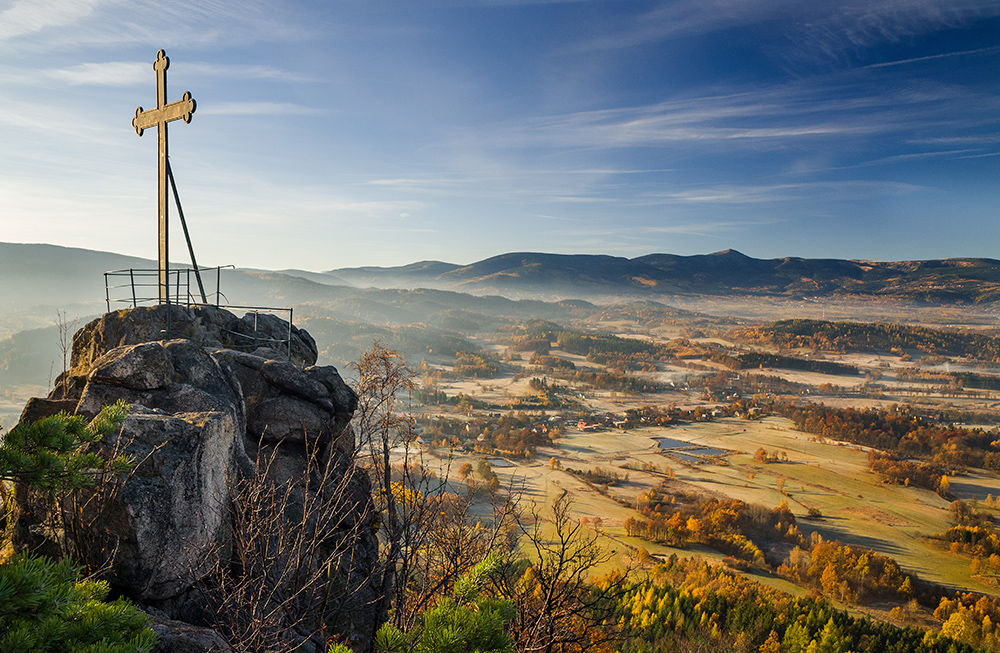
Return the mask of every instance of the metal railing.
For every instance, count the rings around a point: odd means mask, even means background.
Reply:
[[[232,311],[243,311],[243,317],[253,313],[253,335],[222,328],[222,331],[247,343],[234,346],[252,351],[263,345],[286,345],[289,362],[291,357],[293,309],[289,307],[269,307],[230,305],[222,302],[225,296],[221,291],[221,269],[236,269],[233,265],[210,268],[189,268],[169,269],[168,274],[167,328],[163,332],[166,336],[179,335],[173,333],[170,306],[176,305],[188,308],[203,306],[212,306]],[[131,268],[104,272],[108,313],[112,311],[112,304],[134,308],[143,305],[159,305],[159,271],[155,269],[135,269]],[[287,314],[287,334],[285,338],[271,338],[260,335],[259,318],[261,314]],[[216,271],[216,290],[205,296],[215,299],[206,303],[192,294],[192,277],[197,277],[199,271],[202,275]],[[145,296],[148,292],[156,293],[152,296]],[[203,291],[199,285],[199,295]]]
[[[159,271],[155,269],[136,269],[132,268],[104,272],[108,313],[113,304],[130,304],[133,308],[141,305],[159,303]],[[192,268],[168,269],[168,297],[171,303],[188,306],[206,304],[197,300],[191,291],[192,279],[198,272],[204,274],[216,271],[216,283],[215,292],[208,293],[207,297],[213,297],[214,301],[207,302],[221,308],[224,296],[220,290],[222,269],[236,269],[233,265],[211,268],[200,268],[197,272]],[[119,290],[127,289],[124,297],[112,297],[113,293],[117,295]],[[152,296],[144,296],[146,292],[156,293]]]
[[[287,349],[287,359],[291,361],[292,322],[293,312],[292,308],[233,306],[232,305],[214,305],[231,311],[238,310],[245,311],[244,316],[252,313],[254,317],[253,336],[246,334],[226,329],[221,330],[231,335],[246,340],[246,345],[235,345],[239,347],[245,346],[248,350],[252,351],[263,345],[276,344],[285,345]],[[262,312],[266,314],[287,313],[287,336],[283,339],[270,338],[261,336],[258,325],[259,316]],[[169,328],[169,315],[168,317],[168,330]]]

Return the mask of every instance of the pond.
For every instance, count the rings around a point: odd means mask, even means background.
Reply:
[[[703,456],[718,456],[727,454],[727,451],[720,449],[698,445],[690,442],[681,441],[670,438],[661,437],[653,438],[657,443],[660,450],[684,461],[696,464],[706,462]]]
[[[659,449],[672,449],[689,447],[694,446],[689,442],[679,441],[674,439],[662,437],[654,438],[653,439],[658,442]]]
[[[728,452],[720,449],[707,447],[696,447],[684,450],[685,453],[693,455],[706,456],[722,455]]]

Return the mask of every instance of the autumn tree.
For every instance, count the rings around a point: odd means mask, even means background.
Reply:
[[[402,631],[409,631],[417,625],[423,612],[433,607],[437,598],[447,595],[461,576],[492,551],[508,552],[514,539],[511,529],[517,493],[499,491],[498,478],[484,459],[475,471],[488,481],[493,512],[490,519],[472,518],[470,497],[448,492],[449,458],[435,471],[416,444],[415,421],[409,410],[408,399],[414,385],[413,376],[401,354],[376,341],[355,366],[359,378],[356,386],[359,402],[353,422],[358,444],[358,460],[369,472],[378,524],[380,567],[368,582],[373,584],[379,599],[375,607],[381,623],[391,617],[392,625]],[[471,474],[472,466],[459,469],[459,474]]]
[[[605,623],[615,597],[622,591],[624,572],[618,572],[614,578],[595,582],[592,576],[597,568],[614,557],[616,553],[598,542],[599,535],[583,527],[570,513],[571,501],[566,493],[551,505],[551,516],[546,520],[536,513],[531,514],[531,523],[519,522],[529,557],[509,566],[498,582],[500,593],[512,600],[515,606],[515,615],[509,627],[518,650],[524,653],[537,651],[566,653],[593,650],[614,641],[616,630]]]

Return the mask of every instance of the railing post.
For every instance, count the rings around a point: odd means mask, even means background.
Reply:
[[[110,299],[108,283],[108,273],[106,272],[104,273],[106,292],[106,296],[107,312],[110,312]]]
[[[291,362],[292,360],[291,337],[292,337],[292,325],[293,309],[289,307],[288,331],[288,335],[286,343],[288,354],[288,361]]]
[[[132,268],[129,268],[130,280],[130,284],[132,292],[133,304],[133,308],[137,308],[137,302],[134,277],[134,272]]]
[[[258,347],[258,325],[259,311],[254,311],[254,338],[253,345],[255,351]]]
[[[221,265],[217,267],[217,275],[216,298],[216,306],[218,307],[221,302],[221,293],[220,289],[221,285]]]

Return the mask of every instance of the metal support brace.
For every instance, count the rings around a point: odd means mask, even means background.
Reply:
[[[170,164],[168,159],[166,166],[167,174],[170,184],[180,220],[184,235],[191,259],[192,265],[199,288],[203,303],[208,304],[207,298],[191,240],[184,215],[181,205],[177,188]]]

